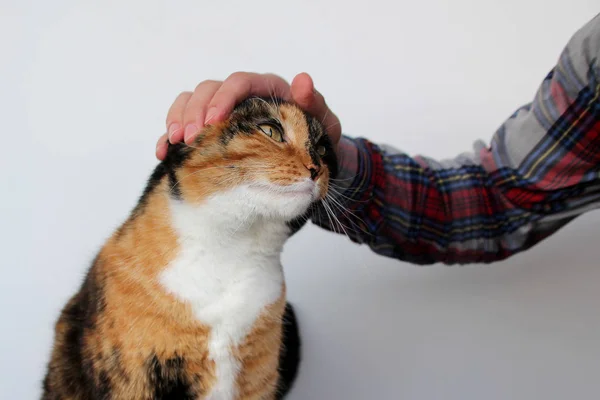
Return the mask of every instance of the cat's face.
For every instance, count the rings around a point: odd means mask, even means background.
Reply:
[[[247,100],[235,108],[228,120],[218,125],[206,128],[199,136],[196,142],[189,147],[177,147],[170,149],[165,163],[179,163],[175,176],[170,176],[170,185],[185,202],[200,204],[207,199],[221,196],[229,202],[233,201],[247,212],[270,218],[277,218],[289,221],[304,214],[311,204],[326,197],[330,180],[337,174],[337,162],[332,145],[322,125],[295,106],[284,102],[253,98]]]

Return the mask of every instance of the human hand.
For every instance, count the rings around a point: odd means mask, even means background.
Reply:
[[[159,138],[156,148],[156,156],[160,161],[166,157],[168,143],[174,144],[184,140],[186,144],[191,144],[205,125],[217,123],[226,119],[237,104],[250,96],[268,97],[272,95],[288,101],[293,101],[304,110],[322,122],[333,143],[335,149],[341,137],[341,127],[340,122],[336,115],[329,110],[324,98],[315,88],[311,77],[305,73],[298,74],[293,80],[291,86],[282,78],[273,74],[262,74],[242,72],[236,72],[229,76],[224,82],[208,80],[200,83],[193,92],[182,92],[175,100],[169,110],[166,121],[167,132]]]

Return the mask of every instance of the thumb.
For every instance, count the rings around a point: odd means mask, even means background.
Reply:
[[[306,73],[300,73],[293,80],[291,86],[291,92],[294,102],[300,106],[304,110],[316,118],[322,123],[334,144],[336,146],[341,136],[341,127],[339,119],[328,107],[323,96],[314,88],[314,84],[312,78]]]

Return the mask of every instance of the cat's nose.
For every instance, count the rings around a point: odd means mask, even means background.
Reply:
[[[305,165],[307,166],[305,167],[309,170],[311,177],[312,180],[316,180],[319,175],[320,167],[314,164]]]

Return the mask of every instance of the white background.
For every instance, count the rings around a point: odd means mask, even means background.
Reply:
[[[597,0],[559,0],[293,1],[4,1],[0,2],[0,110],[3,125],[0,164],[1,251],[0,304],[0,399],[37,399],[51,344],[53,324],[65,301],[75,292],[96,250],[131,210],[155,162],[154,143],[164,129],[164,117],[173,97],[204,79],[223,78],[237,70],[279,73],[287,79],[307,70],[342,121],[345,133],[391,144],[413,154],[444,158],[469,150],[476,139],[489,140],[500,123],[522,104],[528,102],[572,34],[600,11]],[[289,242],[283,255],[291,299],[297,307],[305,345],[302,369],[291,399],[471,399],[506,400],[599,398],[600,390],[600,257],[598,213],[592,211],[527,253],[493,265],[419,267],[380,257],[338,235],[310,226]]]

